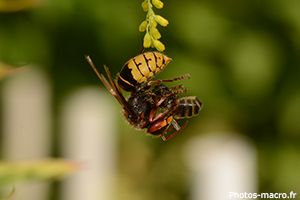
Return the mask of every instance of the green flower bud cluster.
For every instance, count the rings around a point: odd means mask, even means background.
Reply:
[[[144,48],[148,48],[150,47],[155,48],[159,51],[163,51],[166,49],[165,48],[164,44],[160,41],[157,39],[161,39],[161,35],[157,28],[156,28],[158,23],[159,24],[164,27],[168,25],[170,23],[166,19],[159,15],[156,15],[152,9],[152,4],[159,9],[163,8],[163,2],[159,0],[153,0],[151,5],[151,0],[146,0],[142,3],[142,7],[145,12],[147,12],[146,19],[146,20],[141,23],[139,27],[139,31],[142,32],[146,31],[146,33],[143,40],[143,44]]]

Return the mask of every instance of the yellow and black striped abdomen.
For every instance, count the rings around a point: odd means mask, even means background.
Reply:
[[[193,97],[187,97],[181,98],[177,100],[177,104],[178,106],[174,112],[174,116],[176,119],[189,118],[197,115],[202,108],[202,103],[197,97],[191,96]]]
[[[126,91],[130,91],[134,92],[137,86],[141,85],[145,83],[152,78],[163,69],[164,69],[167,64],[171,61],[171,58],[169,58],[163,54],[158,52],[146,52],[148,53],[141,54],[129,60],[123,67],[121,71],[118,75],[117,81],[119,85],[122,89]]]

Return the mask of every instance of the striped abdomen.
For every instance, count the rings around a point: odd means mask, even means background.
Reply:
[[[117,81],[119,86],[124,90],[126,91],[130,91],[134,92],[137,86],[141,85],[145,83],[152,78],[162,70],[171,60],[171,58],[169,58],[163,54],[158,52],[148,52],[139,55],[129,60],[123,67],[121,71],[118,75]]]
[[[191,96],[193,97],[186,97],[178,99],[177,102],[178,107],[175,109],[174,114],[174,118],[179,119],[185,118],[189,118],[197,115],[202,108],[202,103],[197,97]]]

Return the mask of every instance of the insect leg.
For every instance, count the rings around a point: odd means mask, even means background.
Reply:
[[[181,88],[183,88],[183,85],[176,85],[178,86],[171,87],[170,90],[172,90],[173,91],[173,90],[182,89],[183,90],[180,90],[172,92],[171,94],[174,95],[174,94],[185,93],[187,92],[187,89],[183,89]]]
[[[181,128],[178,123],[180,123],[178,122],[182,119],[178,119],[177,122],[173,117],[172,122],[172,127],[171,127],[163,134],[168,134],[174,127],[176,130],[177,131]]]
[[[150,111],[149,119],[149,122],[152,123],[162,118],[163,118],[168,115],[171,111],[175,110],[178,106],[179,105],[174,105],[176,106],[171,106],[164,111],[165,112],[160,113],[154,117],[155,113],[156,114],[157,110],[158,109],[154,108]]]
[[[140,54],[142,54],[145,48],[144,49],[144,45],[141,50]]]
[[[163,132],[161,135],[161,136],[164,141],[166,141],[172,138],[184,129],[188,123],[188,121],[186,121],[186,123],[178,130],[174,133],[168,137],[167,138],[163,135],[167,134],[170,130],[172,130],[173,125],[167,132]]]
[[[156,85],[161,83],[164,82],[171,82],[179,80],[185,78],[189,78],[190,76],[189,74],[185,74],[185,75],[171,79],[162,79],[153,81],[149,81],[143,89],[145,90],[149,89],[152,85]]]
[[[178,94],[181,93],[186,93],[187,91],[187,89],[183,89],[185,90],[174,91],[166,95],[157,102],[156,100],[155,103],[156,106],[160,106],[169,96],[173,96]]]

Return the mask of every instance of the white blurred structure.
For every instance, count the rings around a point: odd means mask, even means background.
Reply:
[[[193,182],[191,192],[191,200],[225,200],[230,199],[235,200],[244,199],[246,198],[238,198],[230,197],[230,194],[235,193],[252,193],[257,192],[257,170],[256,151],[252,142],[248,139],[237,134],[217,133],[208,133],[192,139],[187,145],[184,153],[193,174]]]
[[[12,75],[5,80],[1,86],[2,90],[1,96],[3,104],[3,120],[1,124],[3,131],[1,145],[1,149],[4,160],[17,161],[41,159],[49,156],[50,151],[51,131],[51,97],[49,80],[43,72],[37,68],[32,66],[27,66],[19,69],[18,73]],[[40,200],[47,199],[48,193],[48,183],[33,183],[28,185],[23,184],[16,186],[16,192],[14,196],[14,200],[25,199]]]
[[[62,129],[62,148],[64,157],[73,160],[82,161],[83,169],[79,172],[71,177],[64,183],[62,193],[62,200],[80,200],[84,199],[93,200],[109,200],[113,199],[114,189],[113,187],[115,179],[116,143],[115,133],[117,128],[115,116],[119,113],[112,107],[115,102],[113,97],[109,92],[100,90],[100,88],[84,88],[75,92],[67,98],[62,107],[61,125]]]
[[[114,108],[115,100],[110,93],[99,87],[84,87],[67,96],[65,101],[61,107],[60,128],[59,133],[61,136],[61,147],[63,156],[68,159],[82,163],[82,168],[77,173],[64,182],[62,192],[61,200],[80,200],[84,199],[93,200],[109,200],[113,199],[115,164],[116,157],[115,152],[116,131],[117,127],[115,123],[118,113]],[[6,78],[1,86],[2,92],[1,96],[3,111],[3,120],[1,124],[3,132],[2,136],[4,140],[0,141],[1,150],[4,160],[12,160],[16,161],[25,160],[35,160],[47,158],[50,156],[52,126],[51,99],[51,83],[43,72],[39,69],[31,66],[20,69],[18,73]],[[18,183],[14,185],[16,189],[13,200],[45,200],[49,198],[49,185],[45,182],[31,182],[22,184]],[[12,187],[9,187],[8,194]]]

